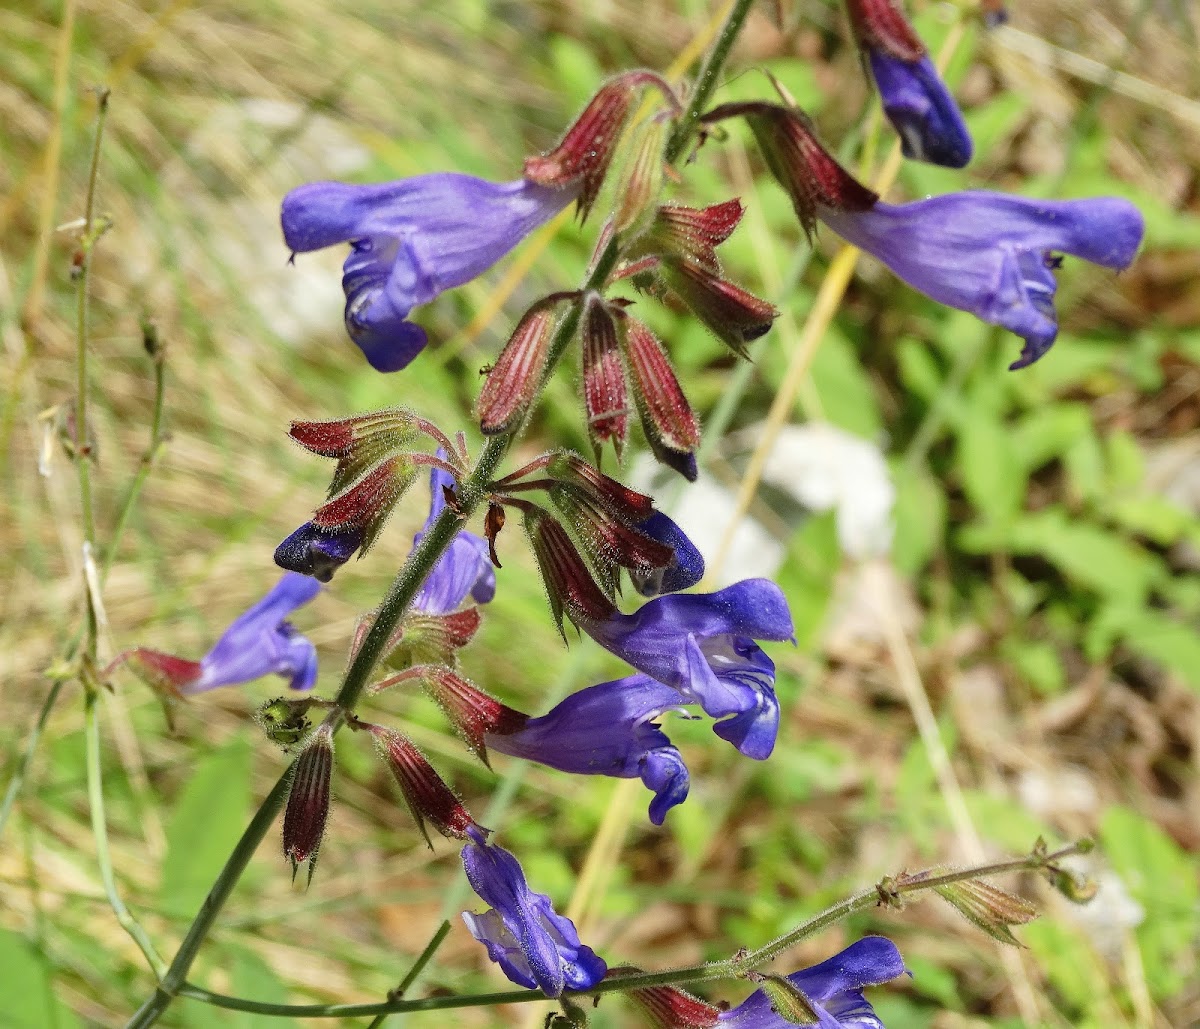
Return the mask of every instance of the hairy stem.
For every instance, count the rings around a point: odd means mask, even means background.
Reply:
[[[685,111],[679,120],[668,142],[664,156],[669,163],[675,163],[682,154],[693,135],[702,114],[716,88],[721,72],[752,5],[754,0],[736,0],[717,39],[709,53],[700,72]]]

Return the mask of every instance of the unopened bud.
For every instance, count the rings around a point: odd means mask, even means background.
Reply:
[[[619,460],[623,452],[628,433],[629,400],[623,360],[617,337],[615,322],[608,306],[598,294],[593,294],[588,301],[581,324],[583,359],[583,389],[589,435],[597,452],[607,440],[612,440]]]
[[[257,710],[254,717],[256,722],[270,741],[280,746],[286,753],[295,745],[305,738],[312,724],[306,714],[313,705],[313,697],[296,700],[280,697],[267,702]]]
[[[1020,947],[1019,942],[1007,927],[1028,923],[1038,916],[1038,910],[1026,900],[981,880],[967,880],[934,888],[934,890],[971,922],[998,941]]]
[[[317,528],[332,533],[358,532],[361,537],[360,549],[364,553],[370,549],[395,505],[416,477],[416,466],[409,456],[401,454],[383,460],[353,484],[334,496],[314,514],[311,524]]]
[[[413,610],[407,614],[385,648],[385,664],[398,669],[415,665],[438,664],[453,664],[457,659],[456,652],[470,643],[482,620],[477,607],[468,608],[440,616]]]
[[[747,357],[746,344],[768,332],[778,313],[774,306],[715,274],[691,258],[664,260],[662,268],[667,284],[714,334],[740,356]]]
[[[614,613],[615,607],[598,585],[568,534],[555,518],[542,509],[531,505],[524,515],[524,522],[558,629],[562,633],[564,612],[577,624],[582,621],[603,621]]]
[[[468,830],[477,824],[458,798],[423,755],[407,737],[397,731],[381,726],[366,726],[374,737],[376,748],[401,790],[407,805],[428,845],[433,849],[426,828],[427,821],[444,836],[451,838],[466,839]]]
[[[1049,866],[1043,871],[1049,882],[1060,894],[1073,903],[1083,905],[1094,899],[1099,889],[1099,882],[1091,877],[1075,870],[1056,866]]]
[[[671,87],[659,76],[649,71],[630,71],[616,77],[600,88],[555,148],[543,155],[527,158],[524,167],[524,177],[542,185],[562,188],[578,186],[578,207],[581,219],[586,218],[598,195],[637,93],[645,85],[655,85],[677,106]]]
[[[579,455],[569,451],[563,451],[553,455],[547,463],[546,470],[551,477],[562,482],[575,485],[584,490],[618,517],[630,522],[642,521],[653,513],[653,499],[626,486],[602,472]]]
[[[477,404],[481,430],[486,435],[508,432],[520,422],[532,402],[543,377],[555,318],[553,307],[539,304],[525,313],[488,374]]]
[[[293,422],[289,432],[290,437],[312,453],[336,459],[338,463],[329,491],[329,497],[340,492],[385,458],[413,447],[418,439],[417,418],[404,408],[393,408],[347,418],[324,422]]]
[[[927,54],[927,49],[908,21],[896,0],[845,0],[848,15],[856,38],[861,46],[879,50],[893,57],[910,62],[918,61]]]
[[[311,576],[322,582],[329,582],[336,571],[356,553],[363,544],[363,533],[354,525],[344,529],[323,529],[310,521],[299,527],[279,544],[274,554],[274,561],[279,567]]]
[[[330,802],[330,792],[333,763],[333,733],[330,725],[322,724],[310,738],[297,760],[283,820],[283,848],[285,857],[291,862],[294,878],[298,866],[308,860],[308,882],[312,879],[320,846],[324,835]]]
[[[648,327],[624,312],[619,321],[620,334],[633,386],[633,391],[644,433],[653,452],[659,460],[680,471],[693,482],[696,476],[694,452],[699,443],[699,428],[697,420],[678,381],[664,348]]]
[[[659,208],[649,235],[648,244],[657,254],[688,256],[714,274],[720,274],[721,266],[714,249],[727,240],[739,223],[744,211],[739,198],[733,198],[727,201],[700,209],[679,205],[664,205]]]

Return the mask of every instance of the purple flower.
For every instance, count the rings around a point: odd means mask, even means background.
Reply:
[[[344,264],[345,322],[348,333],[375,369],[386,373],[404,368],[425,347],[425,329],[406,320],[412,309],[480,275],[512,249],[526,235],[575,199],[579,187],[551,188],[523,179],[507,183],[495,183],[458,173],[433,173],[387,183],[356,185],[326,181],[308,183],[289,192],[282,202],[282,226],[286,244],[295,252],[307,252],[346,242],[353,247]]]
[[[435,616],[455,611],[469,594],[476,603],[486,603],[493,599],[496,587],[495,571],[490,559],[487,540],[462,529],[457,535],[430,572],[413,602],[413,608]],[[446,506],[444,487],[454,488],[455,481],[448,472],[433,466],[430,479],[431,498],[429,514],[423,527],[414,537],[414,547],[422,540],[426,532]],[[445,458],[445,452],[439,448],[438,456]]]
[[[675,551],[671,563],[665,568],[652,570],[648,572],[631,571],[629,576],[640,595],[651,597],[685,590],[699,582],[704,576],[705,566],[703,556],[679,526],[665,514],[656,511],[637,525],[638,530],[656,541],[671,547]]]
[[[282,568],[311,577],[325,583],[331,581],[334,572],[351,558],[362,546],[364,534],[356,528],[337,530],[322,529],[310,521],[302,525],[279,544],[274,554],[274,562]]]
[[[581,944],[573,922],[555,912],[548,897],[530,890],[518,860],[508,851],[486,843],[478,830],[468,830],[473,839],[462,851],[463,865],[472,888],[492,909],[482,914],[462,913],[470,933],[486,947],[489,955],[511,981],[527,988],[540,990],[548,997],[558,997],[564,989],[586,990],[602,980],[608,967],[590,948]]]
[[[824,1029],[838,1029],[842,1027],[884,1029],[883,1024],[863,995],[864,988],[888,982],[905,973],[906,969],[895,945],[883,937],[867,937],[856,942],[837,955],[815,966],[790,975],[786,978],[805,995],[817,1016],[817,1024]],[[785,1029],[790,1023],[773,1010],[764,990],[758,990],[737,1007],[720,1015],[719,1023],[729,1029]]]
[[[649,601],[631,616],[617,612],[602,621],[584,621],[581,626],[596,641],[640,671],[680,692],[686,702],[696,702],[711,717],[726,719],[714,725],[714,732],[751,758],[766,759],[773,748],[778,729],[779,709],[774,690],[774,664],[754,640],[792,640],[792,621],[782,590],[767,579],[743,580],[713,594],[672,594]]]
[[[940,303],[970,312],[985,321],[1009,329],[1026,340],[1019,359],[1010,366],[1013,370],[1029,365],[1045,354],[1058,334],[1053,300],[1056,287],[1054,272],[1061,263],[1055,252],[1067,253],[1110,268],[1125,269],[1134,259],[1144,232],[1143,218],[1133,205],[1119,198],[1098,198],[1063,201],[1038,200],[985,191],[967,191],[894,206],[880,201],[866,210],[838,211],[826,206],[819,207],[820,218],[846,240],[875,256],[903,280]]]
[[[661,826],[667,811],[687,798],[690,776],[679,752],[653,720],[667,711],[679,707],[682,699],[677,691],[645,675],[637,675],[588,687],[569,696],[544,716],[528,719],[520,728],[509,734],[486,733],[485,741],[488,748],[574,774],[597,774],[625,778],[639,777],[655,795],[648,810],[651,822]]]
[[[904,155],[912,159],[953,168],[961,168],[969,164],[973,151],[972,140],[958,107],[928,56],[912,62],[892,55],[870,46],[867,51],[870,65],[886,115],[900,136]]]
[[[317,678],[317,656],[313,644],[284,619],[290,612],[312,600],[321,589],[320,583],[304,575],[287,571],[267,595],[235,620],[200,662],[200,675],[189,682],[178,685],[181,692],[191,694],[251,681],[269,674],[276,674],[290,679],[289,685],[292,690],[310,690]]]

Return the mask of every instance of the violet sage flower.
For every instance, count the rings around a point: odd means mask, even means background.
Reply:
[[[345,324],[349,335],[373,367],[382,372],[398,371],[408,365],[428,342],[425,330],[407,319],[411,310],[482,274],[532,231],[577,198],[578,184],[561,188],[539,185],[528,179],[498,184],[460,173],[430,173],[387,183],[360,185],[328,181],[309,182],[290,191],[283,200],[281,220],[285,241],[295,254],[348,242],[352,249],[344,264]]]
[[[895,945],[884,937],[864,937],[836,955],[819,964],[786,976],[787,980],[804,994],[821,1029],[884,1029],[883,1024],[863,995],[864,988],[886,983],[905,973],[904,963]],[[736,1007],[720,1014],[718,1024],[727,1029],[783,1029],[792,1023],[773,1010],[767,994],[761,988]]]
[[[670,564],[663,568],[646,571],[632,569],[629,574],[635,588],[642,596],[651,597],[682,591],[698,583],[704,577],[705,565],[703,556],[677,523],[662,512],[654,511],[650,516],[637,524],[637,530],[658,542],[671,547],[674,553]]]
[[[487,748],[574,774],[597,774],[625,778],[638,777],[655,795],[649,806],[650,821],[661,826],[668,810],[686,799],[689,787],[688,771],[680,754],[653,719],[682,704],[679,692],[643,674],[590,686],[565,698],[544,716],[526,719],[515,731],[485,733]]]
[[[109,667],[109,671],[126,662],[135,673],[154,688],[173,696],[186,696],[225,686],[243,684],[273,673],[287,678],[291,689],[301,691],[312,689],[318,674],[317,656],[313,644],[285,619],[290,612],[312,600],[322,588],[319,581],[291,571],[285,573],[267,595],[232,622],[209,652],[198,662],[143,648],[134,649],[118,656]]]
[[[582,619],[580,625],[593,639],[643,673],[678,691],[686,702],[696,702],[709,716],[721,719],[713,731],[748,757],[763,760],[771,754],[778,731],[779,707],[774,690],[774,664],[755,640],[793,640],[793,625],[784,595],[777,585],[765,579],[749,579],[710,594],[672,594],[652,599],[630,616],[617,611],[603,620]]]
[[[1110,197],[1058,201],[1034,199],[987,191],[965,191],[899,205],[878,202],[864,210],[839,210],[819,205],[818,216],[841,237],[876,257],[900,278],[938,302],[972,313],[984,321],[1008,329],[1026,340],[1019,359],[1009,367],[1015,371],[1041,358],[1054,342],[1058,329],[1053,302],[1057,284],[1054,273],[1062,260],[1055,254],[1063,252],[1118,271],[1131,265],[1145,232],[1143,217],[1129,201]]]
[[[519,862],[509,851],[487,843],[479,829],[467,830],[472,839],[461,852],[469,884],[491,909],[479,915],[464,911],[462,918],[471,934],[486,947],[489,956],[512,982],[530,989],[540,989],[547,997],[558,997],[564,989],[586,990],[605,978],[607,964],[580,941],[573,922],[555,912],[549,897],[530,890]]]
[[[493,599],[496,587],[496,579],[487,541],[481,537],[465,530],[460,530],[430,572],[413,601],[413,609],[438,616],[455,611],[469,594],[476,603],[486,603]],[[454,478],[443,469],[432,466],[430,480],[431,497],[429,514],[422,528],[414,537],[414,546],[420,543],[428,529],[446,507],[444,488],[454,488]],[[445,452],[439,449],[438,456],[445,458]]]

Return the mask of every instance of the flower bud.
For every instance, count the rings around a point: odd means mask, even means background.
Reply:
[[[308,881],[311,882],[324,833],[330,804],[330,789],[333,765],[333,732],[329,724],[322,724],[310,738],[297,760],[283,820],[283,848],[285,857],[291,862],[294,879],[298,865],[308,861]]]
[[[687,257],[663,260],[663,274],[668,285],[713,333],[741,357],[748,357],[745,345],[768,332],[778,313],[774,306],[713,273],[701,263]]]
[[[878,195],[854,179],[820,143],[807,116],[801,110],[764,102],[739,102],[719,106],[704,116],[704,122],[711,123],[735,116],[744,116],[751,129],[769,170],[790,197],[795,212],[805,232],[810,238],[815,228],[818,205],[842,212],[868,210],[878,201]]]
[[[597,584],[568,534],[555,518],[542,509],[531,504],[524,514],[524,522],[559,632],[563,633],[563,612],[574,622],[605,620],[615,611],[615,607]]]
[[[631,523],[642,521],[653,513],[653,498],[629,488],[605,474],[578,454],[568,451],[562,451],[551,456],[546,465],[547,473],[554,479],[567,484],[572,484],[584,491],[618,517]]]
[[[412,447],[418,439],[417,421],[412,413],[402,408],[394,408],[327,422],[293,422],[288,435],[311,453],[337,459],[338,463],[329,491],[331,497],[342,490],[387,456]]]
[[[543,155],[527,158],[524,165],[524,177],[540,185],[563,188],[578,185],[578,208],[581,220],[585,220],[598,195],[638,90],[645,85],[655,85],[677,105],[669,85],[656,74],[646,71],[630,71],[616,77],[600,88],[554,149]]]
[[[488,374],[477,405],[481,430],[486,435],[508,432],[520,422],[534,398],[543,376],[556,314],[552,307],[538,304],[525,313]]]
[[[694,452],[699,443],[699,425],[673,370],[668,356],[658,339],[642,322],[623,312],[618,324],[642,427],[652,451],[659,460],[680,471],[693,482],[696,476]]]
[[[611,438],[619,461],[623,452],[628,432],[629,401],[624,367],[613,317],[603,299],[594,293],[588,301],[582,322],[583,389],[589,435],[598,455],[603,443]]]
[[[432,849],[425,823],[429,822],[443,835],[449,838],[467,839],[467,829],[479,827],[459,799],[410,740],[399,732],[382,726],[369,725],[365,726],[373,735],[377,751],[387,766],[401,790],[405,800],[428,846]]]
[[[101,678],[106,680],[118,667],[125,665],[142,681],[158,694],[173,699],[182,698],[186,687],[200,678],[203,670],[200,663],[146,648],[136,648],[122,653],[113,659],[103,672]]]
[[[315,512],[311,525],[330,533],[344,533],[357,532],[361,538],[360,550],[363,554],[372,546],[394,506],[416,477],[416,465],[407,455],[399,454],[385,459],[351,485],[341,491]]]
[[[720,274],[721,266],[714,249],[726,241],[740,222],[744,209],[738,197],[733,199],[701,209],[672,204],[659,207],[649,234],[650,247],[657,253],[690,257],[714,274]]]
[[[484,738],[487,733],[509,735],[519,730],[528,720],[527,715],[500,702],[451,669],[441,666],[431,666],[421,670],[420,682],[423,688],[430,694],[470,749],[485,765],[489,764]]]
[[[861,45],[882,51],[890,56],[909,62],[918,61],[927,54],[927,48],[915,32],[895,0],[844,0],[855,36]]]
[[[574,531],[576,537],[585,550],[601,586],[610,597],[614,597],[619,584],[619,568],[625,568],[636,574],[646,576],[659,569],[666,569],[675,556],[671,547],[654,539],[616,517],[586,494],[567,486],[558,485],[549,491],[551,499]]]
[[[309,521],[297,529],[278,545],[274,554],[274,561],[279,567],[310,576],[321,582],[329,582],[338,568],[348,561],[363,544],[363,534],[355,527],[339,530],[324,530]]]

